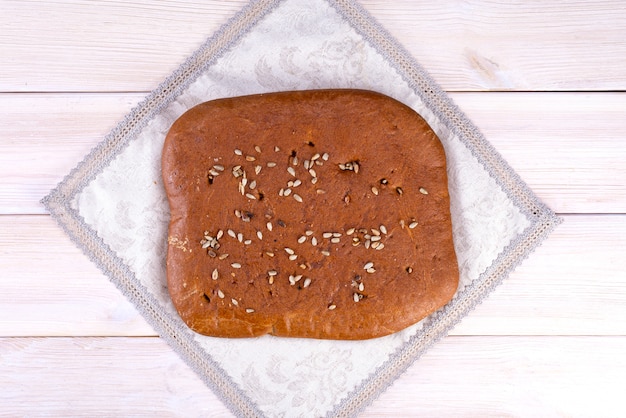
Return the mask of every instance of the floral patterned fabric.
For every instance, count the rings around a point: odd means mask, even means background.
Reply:
[[[382,391],[429,346],[444,335],[547,235],[558,221],[550,210],[541,204],[429,77],[379,28],[363,10],[349,1],[288,0],[255,2],[239,14],[130,115],[44,202],[72,237],[138,307],[159,332],[238,415],[293,416],[353,415]],[[461,285],[452,303],[418,324],[393,335],[369,341],[333,341],[277,338],[269,336],[251,339],[222,339],[200,336],[188,330],[177,315],[167,291],[164,265],[169,212],[160,174],[160,156],[164,138],[171,124],[188,108],[211,99],[266,92],[321,88],[358,88],[378,91],[400,100],[422,115],[439,135],[446,150],[455,244],[461,273]]]

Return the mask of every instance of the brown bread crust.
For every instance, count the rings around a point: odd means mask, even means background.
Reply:
[[[271,334],[279,336],[333,339],[366,339],[387,335],[411,326],[447,303],[457,290],[459,274],[453,242],[445,156],[442,144],[427,123],[410,108],[382,94],[358,90],[316,90],[237,97],[206,102],[189,110],[174,123],[166,138],[162,158],[162,172],[171,212],[168,238],[167,267],[168,288],[174,304],[184,322],[197,333],[220,337],[249,337]],[[365,270],[371,262],[374,270]]]

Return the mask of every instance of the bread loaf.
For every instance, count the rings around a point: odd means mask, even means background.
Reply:
[[[425,121],[410,108],[386,96],[373,92],[357,90],[315,90],[277,93],[214,100],[196,106],[184,113],[172,126],[166,138],[162,158],[162,174],[171,212],[168,236],[167,283],[172,300],[183,321],[197,333],[219,337],[251,337],[269,334],[278,336],[332,339],[368,339],[394,333],[419,321],[447,303],[457,290],[459,272],[453,243],[445,155],[441,142]]]

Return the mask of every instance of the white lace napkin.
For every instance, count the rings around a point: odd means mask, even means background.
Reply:
[[[388,386],[435,341],[441,338],[546,237],[560,220],[542,204],[428,75],[361,7],[348,0],[269,0],[250,3],[141,103],[44,200],[45,205],[79,247],[111,278],[162,336],[236,414],[244,416],[342,416],[356,414]],[[190,331],[179,319],[167,293],[164,264],[169,213],[160,174],[160,155],[165,135],[174,120],[192,106],[211,99],[265,92],[321,88],[358,88],[380,91],[412,107],[428,121],[444,143],[448,164],[454,237],[462,281],[455,298],[444,308],[414,326],[390,336],[368,341],[334,341],[278,338],[269,336],[251,339],[223,339],[200,336]]]

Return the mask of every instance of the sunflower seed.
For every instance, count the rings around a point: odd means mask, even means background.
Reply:
[[[223,235],[223,230],[219,230],[217,233],[216,238],[217,239],[219,240]]]
[[[306,278],[303,283],[303,288],[305,288],[309,287],[311,283],[311,279],[310,278]]]
[[[308,171],[311,176],[311,177],[316,178],[317,178],[317,174],[315,170],[311,168],[311,169],[308,170]]]
[[[249,189],[253,190],[255,189],[257,184],[256,181],[257,180],[253,180],[249,185]]]
[[[297,187],[302,184],[301,180],[298,179],[294,181],[292,185],[293,187]]]
[[[268,252],[270,251],[266,252],[266,256],[267,255],[270,257],[274,257],[275,254],[272,252]]]
[[[227,234],[233,238],[237,238],[237,236],[235,232],[231,229],[228,229],[227,232]]]
[[[268,270],[268,275],[271,276],[275,276],[279,273],[275,270],[270,270],[269,272]]]
[[[322,255],[326,256],[330,256],[330,252],[328,251],[324,251],[326,250],[322,251],[321,250]]]
[[[314,232],[310,230],[306,230],[308,231],[305,231],[305,235],[307,236],[311,236],[313,233]]]
[[[368,249],[370,248],[371,242],[369,239],[367,239],[364,244],[365,248]]]
[[[421,187],[420,186],[419,191],[420,193],[426,195],[428,195],[428,191],[425,188]]]
[[[329,241],[331,241],[331,243],[336,243],[334,244],[340,243],[341,239],[340,241],[340,238],[333,238]]]
[[[297,156],[294,156],[292,159],[292,164],[293,166],[297,166],[299,161]]]
[[[324,153],[322,156],[322,158],[324,161],[328,161],[329,157],[329,154],[328,153]]]
[[[238,301],[236,299],[232,298],[231,299],[231,303],[236,306],[238,306]]]
[[[247,308],[246,311],[246,313],[254,313],[255,311],[255,310],[251,308]]]
[[[284,190],[285,189],[281,188],[278,193],[280,197],[284,196]]]
[[[246,161],[251,162],[256,161],[256,158],[253,156],[248,155],[248,156],[245,157]]]
[[[298,202],[302,203],[303,201],[302,196],[301,198],[298,194],[294,194],[293,196],[294,200],[296,200]]]
[[[274,149],[275,152],[279,152],[280,150],[281,149],[277,146],[275,146]]]
[[[359,291],[363,292],[364,290],[364,283],[360,282],[362,283],[359,283],[358,288]]]
[[[317,246],[318,242],[316,237],[313,237],[311,240],[311,242],[313,246]]]
[[[217,269],[217,268],[213,270],[212,275],[212,280],[217,280],[219,277],[219,273]]]
[[[239,242],[243,242],[243,235],[242,233],[238,233],[237,236],[237,238]]]
[[[376,229],[372,228],[371,231],[373,235],[378,236],[380,235],[380,231]]]
[[[410,229],[413,229],[418,226],[418,222],[414,221],[410,223],[409,226]]]
[[[375,186],[371,188],[371,190],[374,195],[378,195],[379,193],[378,189]]]
[[[250,199],[256,200],[256,197],[253,195],[249,193],[246,193],[245,196]]]
[[[404,194],[403,193],[403,189],[400,187],[396,187],[396,192],[400,195]]]
[[[386,235],[387,234],[387,230],[385,226],[384,225],[380,225],[380,227],[379,228],[382,233]]]
[[[223,260],[229,256],[229,254],[227,253],[223,253],[225,254],[221,254],[218,258],[219,260]]]
[[[215,165],[212,167],[216,170],[220,171],[224,171],[225,169],[226,168],[222,165]]]
[[[284,249],[287,254],[292,255],[296,252],[293,249],[286,247]]]
[[[239,263],[231,263],[231,267],[236,268],[234,269],[238,269],[241,268],[241,264]]]
[[[370,268],[366,270],[366,272],[371,274],[375,272],[376,270],[374,268]]]
[[[318,178],[316,177],[312,177],[311,182],[312,184],[316,184],[318,182]]]
[[[252,240],[248,239],[249,240],[245,240],[244,243],[246,245],[250,245],[252,242]]]
[[[274,283],[274,278],[275,277],[271,276],[268,278],[268,282],[270,285]]]
[[[311,157],[311,160],[314,161],[320,158],[321,157],[319,153],[317,153]]]
[[[372,242],[371,244],[371,248],[375,249],[379,248],[378,247],[381,243],[377,241],[378,242]]]
[[[304,236],[300,236],[298,239],[298,243],[302,244],[303,243],[306,241],[307,237],[303,235]]]
[[[373,267],[374,263],[373,262],[369,262],[365,264],[363,268],[366,270],[367,270]]]
[[[261,153],[261,148],[257,145],[255,146],[254,147],[254,148],[256,152]]]
[[[289,256],[289,260],[293,261],[297,259],[298,256],[295,254],[293,254]]]
[[[220,290],[218,289],[217,293],[219,298],[223,299],[225,297],[224,293]]]
[[[328,306],[328,310],[334,310],[336,309],[336,305],[335,304],[331,304]]]
[[[261,240],[263,239],[263,235],[261,231],[257,231],[256,236],[257,234],[258,239]]]
[[[287,169],[288,173],[294,177],[296,176],[295,169],[292,167],[288,167]]]
[[[318,194],[325,194],[326,192],[325,190],[321,189],[317,189],[316,192]]]
[[[358,294],[356,292],[355,294],[354,292],[353,297],[354,302],[359,302],[360,300],[360,298]]]
[[[237,218],[241,218],[241,211],[239,210],[235,210],[234,213]]]
[[[275,162],[269,162],[265,165],[267,165],[267,167],[272,168],[272,167],[276,167],[277,163]]]
[[[239,156],[243,155],[242,151],[238,149],[236,149],[235,148],[234,153]]]
[[[285,196],[289,196],[291,194],[292,190],[288,188],[284,191],[283,195]]]
[[[372,236],[371,239],[372,242],[376,242],[381,240],[382,238],[381,236],[377,235],[376,236]]]
[[[405,222],[404,220],[400,220],[400,225],[403,230],[405,226]]]
[[[350,228],[346,231],[346,235],[351,235],[355,232],[355,228]]]
[[[272,223],[271,222],[267,222],[266,226],[269,231],[272,231],[273,227]]]
[[[379,243],[381,244],[377,246],[376,249],[377,250],[381,250],[385,247],[383,243]]]

